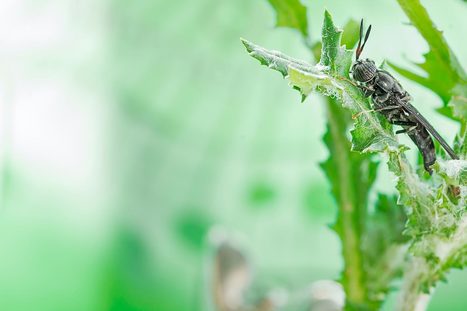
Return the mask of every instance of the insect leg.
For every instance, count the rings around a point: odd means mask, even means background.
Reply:
[[[396,125],[405,126],[409,126],[416,127],[417,124],[413,122],[409,121],[395,120],[390,120],[389,122],[392,124]]]
[[[362,85],[364,84],[360,84],[358,85],[360,89],[361,89],[364,94],[365,97],[368,97],[372,95],[375,91],[373,87],[372,86]]]
[[[406,94],[402,96],[399,100],[401,101],[408,102],[411,100],[411,96],[407,93]]]
[[[413,126],[407,129],[402,129],[395,132],[395,134],[399,134],[408,133],[415,130],[417,128],[416,124],[415,126]]]
[[[358,118],[361,114],[365,113],[369,113],[377,111],[373,109],[370,110],[364,110],[352,115],[352,119],[354,119],[354,120]]]
[[[394,106],[394,105],[392,106],[386,106],[374,109],[361,111],[360,112],[353,115],[352,118],[353,119],[355,119],[363,113],[375,112],[379,112],[387,110],[392,110],[401,108],[398,106]]]
[[[378,112],[388,110],[400,109],[400,106],[397,106],[394,105],[390,106],[386,106],[379,108],[378,108],[373,111]]]

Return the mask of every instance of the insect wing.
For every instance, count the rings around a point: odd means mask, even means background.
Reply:
[[[433,127],[423,116],[415,107],[408,102],[405,102],[399,99],[398,98],[398,103],[406,110],[419,122],[427,129],[430,133],[442,146],[450,156],[453,159],[459,159],[459,158],[452,149],[449,145]]]

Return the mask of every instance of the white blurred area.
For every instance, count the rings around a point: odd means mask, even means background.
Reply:
[[[103,20],[98,1],[47,0],[41,1],[26,1],[4,0],[0,2],[0,184],[0,247],[2,254],[0,261],[0,292],[0,305],[9,310],[27,310],[36,304],[40,310],[64,310],[72,305],[81,310],[90,310],[95,303],[96,279],[95,270],[108,226],[108,193],[106,178],[105,148],[104,139],[108,106],[100,84],[101,60],[105,43],[103,33]],[[49,301],[43,297],[56,297]]]
[[[23,1],[5,0],[0,2],[0,89],[1,123],[0,143],[2,170],[3,175],[13,176],[14,180],[2,177],[2,211],[7,213],[15,202],[9,195],[29,196],[37,194],[60,198],[74,198],[71,206],[67,204],[49,205],[50,212],[63,220],[69,218],[74,225],[85,219],[87,225],[92,225],[92,219],[99,220],[103,211],[100,207],[107,193],[105,186],[104,132],[107,106],[100,82],[101,60],[105,41],[102,12],[99,8],[99,1]],[[22,206],[31,214],[33,206]]]
[[[279,74],[269,72],[246,54],[238,39],[241,36],[299,58],[308,59],[308,52],[294,33],[287,29],[273,30],[273,12],[266,1],[181,1],[1,0],[0,8],[0,309],[9,311],[40,310],[109,310],[108,303],[124,299],[149,305],[135,310],[154,310],[152,303],[170,303],[193,311],[199,297],[203,226],[218,223],[243,233],[260,275],[300,284],[335,278],[341,266],[338,238],[327,226],[334,218],[328,184],[317,163],[328,156],[321,139],[325,129],[324,109],[315,96],[300,106],[298,93],[288,87]],[[406,20],[395,1],[358,1],[336,0],[320,1],[304,0],[314,17],[309,21],[314,38],[319,37],[324,6],[332,11],[338,24],[343,25],[349,18],[371,17],[375,34],[365,53],[379,62],[386,57],[401,64],[408,64],[406,58],[419,60],[426,47],[416,31],[403,24]],[[416,105],[448,140],[453,137],[456,126],[432,111],[441,104],[436,95],[406,80],[402,80],[416,100]],[[305,293],[307,300],[331,300],[329,292],[340,294],[339,289],[322,282]],[[458,24],[456,15],[439,23],[453,43],[463,47],[462,33],[448,26]],[[264,183],[274,193],[265,204],[254,204],[249,194]],[[392,189],[393,177],[387,178],[386,165],[382,165],[376,189]],[[411,160],[417,153],[408,138],[400,138],[411,147]],[[435,9],[442,1],[425,1]],[[310,196],[323,197],[314,203]],[[433,14],[447,15],[440,9]],[[445,290],[452,295],[452,285]]]

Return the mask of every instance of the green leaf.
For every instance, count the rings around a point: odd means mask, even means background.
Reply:
[[[446,280],[446,274],[452,268],[456,268],[461,269],[467,265],[467,215],[460,220],[456,229],[449,239],[441,239],[431,236],[418,243],[420,249],[425,255],[412,257],[410,263],[405,270],[404,277],[399,303],[397,310],[414,310],[421,293],[429,293],[432,287],[440,280]]]
[[[462,131],[456,136],[454,143],[454,151],[459,155],[464,157],[462,158],[467,158],[467,130],[464,129],[464,131],[460,130]]]
[[[308,38],[308,31],[307,10],[305,6],[301,4],[300,0],[268,0],[269,2],[276,12],[276,27],[287,27],[292,28],[297,30],[301,33],[304,38]]]
[[[394,136],[388,128],[380,123],[379,117],[375,114],[368,111],[370,108],[368,100],[363,95],[358,87],[350,80],[344,77],[332,74],[328,68],[321,65],[313,66],[303,61],[295,59],[277,51],[272,51],[265,49],[242,38],[242,41],[250,55],[258,60],[263,64],[274,70],[279,71],[283,76],[287,78],[293,88],[299,90],[303,98],[313,91],[335,98],[354,114],[359,113],[352,136],[353,149],[357,151],[368,152],[381,151],[386,148],[397,149],[399,145]]]
[[[405,233],[413,238],[410,250],[414,256],[411,260],[412,264],[406,272],[399,306],[399,310],[411,310],[415,307],[417,298],[422,291],[428,292],[438,281],[443,279],[446,272],[453,267],[462,267],[466,265],[467,233],[466,197],[467,190],[466,179],[467,165],[465,160],[452,160],[450,161],[438,161],[435,167],[435,175],[442,177],[432,181],[431,185],[426,185],[425,190],[420,187],[415,190],[407,186],[411,181],[408,176],[403,174],[399,177],[397,187],[400,192],[400,202],[409,208],[409,219]],[[430,50],[425,56],[425,62],[417,65],[425,72],[426,76],[419,75],[395,65],[391,64],[394,69],[404,76],[430,89],[439,95],[444,103],[444,107],[437,111],[461,122],[461,132],[456,136],[455,150],[461,158],[465,157],[467,149],[465,145],[467,112],[467,85],[466,74],[441,33],[434,25],[425,9],[418,0],[398,0],[400,5],[413,24],[428,43]],[[394,163],[390,163],[397,176],[397,169],[401,167]],[[398,161],[392,157],[391,162]]]
[[[397,205],[397,197],[380,194],[376,203],[375,211],[367,217],[366,231],[362,243],[362,251],[365,259],[364,263],[364,267],[366,275],[368,298],[374,308],[378,310],[386,295],[389,291],[391,286],[391,282],[402,273],[402,270],[408,237],[402,234],[404,229],[407,217],[402,206]]]
[[[276,51],[269,51],[245,40],[243,42],[250,54],[272,69],[279,71],[287,78],[292,86],[297,89],[305,96],[314,91],[333,98],[339,102],[353,114],[359,113],[352,135],[352,148],[357,151],[364,152],[373,151],[384,152],[389,156],[388,167],[398,177],[397,188],[400,194],[399,203],[403,204],[409,211],[409,225],[406,232],[415,238],[424,234],[427,228],[434,227],[432,223],[439,202],[437,195],[440,185],[431,187],[423,183],[414,171],[402,153],[407,148],[398,144],[388,127],[378,118],[377,114],[368,112],[368,102],[353,82],[338,74],[344,70],[331,70],[332,60],[338,61],[339,57],[344,58],[351,57],[346,53],[333,52],[343,49],[337,45],[340,32],[332,23],[329,13],[325,13],[325,29],[323,41],[323,61],[315,67],[304,62],[297,60]]]
[[[213,222],[208,216],[203,213],[201,209],[196,210],[195,208],[187,208],[185,213],[180,216],[177,220],[176,226],[176,230],[178,235],[187,245],[196,249],[201,249],[205,240],[206,235]]]
[[[320,165],[328,177],[339,208],[338,218],[333,228],[342,240],[342,250],[345,263],[342,280],[347,296],[347,306],[359,309],[375,309],[381,300],[381,295],[386,287],[380,284],[386,284],[392,279],[388,275],[383,282],[374,272],[374,290],[370,292],[366,285],[367,279],[366,264],[362,251],[362,239],[365,239],[365,229],[368,210],[368,193],[375,179],[378,165],[369,154],[361,154],[351,150],[352,144],[348,141],[347,133],[353,122],[351,112],[360,114],[356,122],[356,128],[352,131],[353,149],[361,151],[370,151],[390,149],[399,150],[399,146],[386,123],[381,120],[376,114],[368,113],[369,103],[362,95],[360,90],[349,79],[348,73],[351,65],[352,52],[341,46],[342,31],[334,25],[330,14],[326,11],[323,28],[323,41],[319,49],[314,49],[316,58],[321,55],[320,65],[314,66],[274,51],[269,51],[244,40],[243,42],[249,53],[263,64],[282,73],[305,98],[311,92],[316,91],[327,96],[328,124],[326,133],[323,139],[329,150],[329,158]],[[352,21],[345,26],[352,33],[346,34],[345,39],[349,46],[353,46],[358,38],[358,22]]]
[[[467,121],[467,83],[463,82],[457,84],[452,91],[453,96],[451,97],[451,101],[449,102],[448,107],[452,108],[453,114],[456,117],[461,118],[464,124],[464,128]]]
[[[404,243],[408,240],[407,236],[402,235],[407,219],[403,207],[397,204],[397,197],[379,194],[375,207],[375,211],[371,215],[368,220],[367,230],[366,251],[370,262],[376,262],[378,258],[391,243],[395,243],[399,244]]]
[[[406,14],[412,23],[417,29],[429,45],[430,51],[424,55],[426,61],[415,64],[426,73],[426,76],[422,76],[411,71],[391,63],[390,65],[400,74],[430,89],[441,97],[445,106],[453,107],[449,117],[467,120],[466,96],[467,92],[467,76],[454,53],[448,45],[441,31],[436,28],[425,9],[418,0],[398,0],[399,4]]]
[[[341,45],[342,30],[338,29],[334,24],[331,16],[329,12],[325,11],[324,21],[322,31],[322,47],[320,64],[330,68],[330,74],[338,74],[344,77],[349,77],[349,72],[352,61],[352,51],[347,49]]]
[[[327,176],[338,207],[336,223],[332,227],[336,232],[341,240],[344,265],[341,281],[345,290],[347,299],[347,307],[366,308],[370,305],[374,305],[375,301],[368,301],[372,295],[367,288],[368,277],[365,269],[365,257],[362,251],[362,238],[364,238],[366,221],[368,209],[368,194],[376,176],[378,163],[373,161],[370,154],[362,154],[351,151],[351,145],[347,133],[353,122],[349,111],[342,107],[342,102],[331,97],[326,97],[327,115],[327,130],[323,139],[329,151],[329,156],[327,160],[321,163],[321,167]],[[342,42],[352,48],[358,40],[358,23],[351,19],[346,25],[342,34]],[[315,59],[320,59],[323,45],[320,41],[312,49]],[[339,32],[332,24],[329,14],[325,14],[328,31]]]
[[[465,79],[466,75],[457,59],[457,58],[449,47],[441,31],[437,29],[433,22],[430,18],[427,11],[421,4],[419,0],[398,0],[399,4],[412,23],[417,29],[430,46],[430,65],[424,67],[425,70],[429,70],[430,66],[444,66],[446,72],[450,73],[450,77],[459,77]],[[431,60],[437,60],[440,64],[434,64]]]
[[[414,256],[412,260],[418,263],[414,266],[420,267],[421,271],[413,273],[407,270],[400,301],[409,305],[401,307],[401,310],[411,310],[413,297],[418,295],[422,289],[428,290],[451,268],[460,266],[464,263],[463,256],[459,257],[458,251],[467,246],[466,222],[467,224],[466,203],[465,197],[467,192],[466,176],[467,168],[467,160],[450,160],[446,161],[438,160],[434,167],[435,172],[429,183],[422,182],[417,175],[413,173],[404,156],[399,153],[390,151],[388,165],[390,170],[398,177],[396,186],[399,193],[399,203],[407,209],[408,219],[404,233],[411,238],[410,253]],[[424,264],[430,266],[424,268]]]
[[[463,186],[467,186],[467,160],[452,160],[450,161],[440,162],[437,167],[437,171],[445,180],[449,185],[458,186],[462,187]]]
[[[404,232],[412,238],[410,249],[412,264],[406,268],[400,299],[399,310],[412,310],[416,304],[416,300],[422,292],[428,293],[437,282],[444,279],[447,272],[452,268],[463,268],[467,262],[467,222],[466,205],[467,182],[466,178],[467,172],[467,160],[450,160],[448,161],[440,161],[434,166],[436,178],[431,185],[425,184],[425,191],[422,187],[415,191],[409,187],[411,181],[404,177],[399,178],[397,187],[401,193],[399,201],[409,208],[408,223]]]
[[[348,48],[353,48],[357,43],[359,39],[359,31],[360,23],[353,19],[351,19],[345,24],[344,29],[341,40],[341,44],[347,47]]]
[[[414,258],[420,259],[433,267],[430,271],[441,271],[435,275],[427,273],[420,275],[407,273],[408,277],[408,288],[416,292],[423,287],[430,287],[437,279],[437,275],[453,266],[461,266],[466,261],[458,253],[464,247],[465,227],[465,197],[467,190],[463,184],[464,173],[450,174],[461,166],[463,173],[464,160],[454,160],[446,161],[439,159],[434,167],[434,173],[429,182],[423,180],[416,174],[403,153],[407,148],[397,142],[388,124],[377,114],[368,112],[369,103],[355,83],[349,79],[348,73],[351,63],[351,53],[340,44],[342,32],[334,25],[330,14],[326,12],[324,21],[320,63],[314,66],[276,51],[268,50],[242,39],[242,41],[250,55],[269,67],[280,72],[289,82],[293,88],[299,90],[303,99],[311,92],[316,92],[329,97],[328,103],[340,108],[341,106],[350,112],[346,115],[330,108],[329,127],[325,141],[332,155],[322,166],[332,183],[334,196],[344,204],[353,204],[351,214],[339,215],[335,230],[347,239],[342,241],[356,251],[360,246],[359,241],[369,241],[365,233],[366,228],[357,222],[368,218],[361,208],[366,202],[366,196],[372,182],[372,174],[371,161],[341,151],[351,145],[342,137],[351,121],[349,115],[354,114],[356,118],[352,135],[352,149],[361,152],[382,152],[388,157],[388,169],[397,177],[398,204],[404,205],[407,216],[407,223],[403,233],[410,239],[410,252]],[[348,288],[356,289],[348,299],[354,309],[373,308],[369,302],[378,300],[368,293],[385,292],[389,282],[376,279],[377,271],[367,269],[367,265],[360,256],[349,256],[345,258],[348,265],[358,270],[352,284],[344,284]],[[465,134],[458,136],[456,150],[465,150]],[[361,282],[367,277],[372,277],[375,284],[362,289]],[[348,181],[360,182],[363,190],[360,194]],[[399,245],[394,241],[388,251]],[[365,173],[360,170],[365,164],[368,168]],[[371,246],[366,245],[368,251],[373,251]],[[338,135],[329,137],[337,130]],[[453,239],[458,242],[450,244]],[[414,275],[417,279],[410,279]]]
[[[401,75],[431,90],[440,96],[444,103],[448,103],[451,97],[450,91],[454,87],[455,83],[449,79],[442,79],[442,76],[439,76],[436,74],[442,72],[442,70],[432,70],[426,77],[415,73],[409,70],[399,66],[391,62],[387,63],[397,72]],[[425,54],[426,63],[428,60],[429,54]],[[437,81],[441,79],[443,81]]]
[[[345,45],[348,48],[353,48],[359,39],[359,23],[351,18],[346,24],[343,31],[341,40],[341,44]],[[313,55],[316,60],[319,60],[321,57],[322,45],[322,41],[317,41],[311,46],[311,50]]]

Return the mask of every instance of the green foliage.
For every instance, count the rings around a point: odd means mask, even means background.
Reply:
[[[298,30],[304,38],[308,38],[308,31],[307,10],[305,6],[301,4],[300,0],[268,0],[271,5],[276,11],[276,27],[287,27]]]
[[[276,51],[270,51],[243,39],[242,41],[250,55],[272,69],[281,72],[293,88],[299,90],[303,101],[309,93],[316,92],[328,97],[328,127],[324,141],[330,152],[330,157],[321,165],[332,185],[332,190],[340,209],[335,228],[342,240],[345,265],[342,282],[345,288],[347,297],[347,309],[377,309],[390,287],[391,280],[399,274],[408,250],[411,258],[423,264],[413,266],[421,270],[405,274],[406,281],[403,290],[402,309],[409,310],[414,304],[418,293],[433,286],[452,267],[462,267],[465,263],[466,232],[465,196],[467,189],[465,178],[467,164],[465,160],[450,161],[438,160],[433,177],[427,181],[419,178],[402,152],[408,149],[396,140],[387,122],[375,114],[368,112],[370,105],[359,89],[349,78],[349,71],[352,61],[352,52],[341,44],[342,31],[335,26],[329,12],[325,12],[321,43],[314,44],[312,50],[315,55],[321,55],[320,63],[314,66]],[[374,213],[369,212],[366,205],[369,191],[376,175],[377,164],[368,157],[367,152],[384,152],[388,160],[388,169],[397,176],[398,200],[380,194]],[[432,52],[434,59],[427,58],[428,65],[421,66],[426,70],[436,72],[442,69],[458,83],[462,82],[462,70],[453,68],[459,64],[448,48]],[[427,27],[422,33],[433,40],[433,46],[445,40]],[[461,157],[465,157],[465,134],[458,136],[456,150],[461,151]],[[347,140],[345,134],[352,122],[350,114],[356,115],[352,136],[352,145]],[[350,35],[344,38],[350,47],[355,40]],[[425,18],[422,13],[419,24],[424,25]],[[439,90],[446,91],[451,84],[447,87],[441,85]],[[348,110],[347,114],[341,112],[341,106]],[[355,31],[355,22],[348,26]],[[398,204],[404,206],[406,214],[401,209]],[[350,148],[361,153],[349,152]],[[462,110],[457,104],[457,111]]]
[[[323,41],[313,49],[315,58],[322,58],[316,67],[276,52],[266,50],[245,40],[242,40],[250,54],[264,64],[280,72],[291,81],[292,86],[300,91],[304,98],[312,91],[317,91],[327,96],[328,124],[326,133],[323,139],[330,152],[330,157],[320,165],[329,179],[339,210],[338,217],[333,228],[342,240],[342,251],[345,263],[341,281],[346,291],[348,305],[353,308],[376,309],[387,291],[394,275],[393,273],[382,274],[369,267],[376,266],[387,266],[388,257],[382,257],[384,261],[366,262],[365,251],[371,252],[375,246],[380,245],[368,237],[366,230],[367,217],[374,217],[369,213],[367,204],[369,191],[375,179],[378,163],[372,160],[370,154],[354,152],[347,136],[347,132],[353,123],[350,112],[342,107],[350,108],[351,112],[361,114],[352,133],[354,150],[363,151],[382,150],[386,148],[399,148],[386,123],[381,121],[378,116],[367,112],[369,106],[367,101],[349,79],[349,71],[351,64],[352,51],[340,45],[342,33],[335,25],[330,14],[326,11],[322,35]],[[345,39],[347,46],[353,46],[357,41],[358,22],[349,21],[346,26],[347,33]],[[388,245],[389,253],[393,253],[397,249]],[[373,123],[374,127],[368,125]]]
[[[329,151],[329,158],[320,164],[329,180],[333,194],[336,199],[339,210],[336,221],[333,228],[340,237],[342,244],[342,252],[344,260],[344,267],[341,280],[346,293],[347,304],[356,307],[367,308],[365,301],[372,296],[366,287],[368,276],[365,270],[365,260],[362,247],[365,236],[365,223],[368,211],[367,201],[369,191],[375,179],[378,163],[371,160],[371,155],[351,151],[351,144],[347,136],[347,132],[352,123],[351,114],[342,107],[342,103],[328,96],[326,101],[327,115],[327,130],[323,139]],[[319,43],[320,48],[319,53],[315,51],[315,58],[324,62],[331,61],[328,56],[321,57],[323,51],[329,48],[329,42],[337,42],[337,52],[341,32],[333,24],[329,14],[325,14],[325,23],[328,27],[323,27],[323,35],[330,34],[328,43],[323,44]],[[351,32],[352,28],[359,24],[352,20],[347,23],[343,33],[347,34],[346,38],[348,46],[353,46],[358,39],[357,32]]]
[[[467,164],[465,160],[438,162],[438,174],[442,177],[442,181],[437,183],[422,193],[409,193],[405,180],[400,179],[398,185],[404,205],[415,208],[409,219],[406,232],[412,236],[414,240],[411,246],[411,251],[416,257],[412,260],[421,263],[415,266],[420,270],[413,274],[408,273],[404,283],[411,285],[405,288],[415,288],[415,292],[422,290],[426,292],[439,280],[443,280],[446,272],[452,267],[461,268],[466,265],[466,257],[465,248],[467,244],[466,224],[467,218],[465,197],[467,184],[464,177],[467,170]],[[452,50],[448,45],[441,32],[435,27],[426,10],[418,0],[398,0],[401,7],[414,25],[429,45],[430,50],[425,56],[425,62],[417,65],[427,73],[426,78],[392,64],[391,65],[396,71],[410,79],[430,89],[439,95],[444,103],[445,107],[439,109],[440,113],[452,118],[457,119],[461,122],[461,130],[456,139],[455,148],[460,157],[465,159],[466,155],[466,143],[465,145],[467,110],[467,83],[465,71],[461,66]],[[412,307],[410,289],[402,295],[408,310]]]
[[[343,29],[344,29],[343,34],[342,32],[341,44],[348,48],[353,48],[357,43],[359,39],[359,31],[360,23],[353,19],[350,19],[346,24]]]
[[[258,60],[264,65],[279,72],[288,79],[292,87],[300,91],[303,100],[310,92],[315,91],[326,96],[334,97],[354,114],[360,113],[357,118],[354,129],[352,132],[352,146],[353,150],[365,152],[377,151],[381,151],[387,148],[394,149],[398,149],[398,143],[393,135],[389,130],[386,124],[381,124],[379,117],[376,114],[369,112],[369,103],[355,84],[346,77],[337,75],[333,75],[328,67],[319,65],[313,66],[305,62],[295,59],[276,51],[270,51],[248,41],[242,38],[242,41],[250,55]],[[340,64],[346,64],[350,67],[350,55],[346,53],[348,59],[339,61]],[[335,68],[349,72],[343,67],[335,66]]]
[[[179,236],[182,240],[195,249],[201,249],[205,241],[206,236],[209,229],[213,224],[213,221],[199,209],[193,208],[189,206],[184,214],[181,215],[177,221],[176,229]]]
[[[349,77],[349,72],[352,61],[352,50],[347,50],[344,46],[340,46],[341,42],[342,31],[337,28],[334,24],[330,13],[326,10],[322,31],[322,47],[320,64],[329,67],[329,73],[333,74],[337,74],[344,77]]]
[[[249,191],[248,196],[248,200],[251,206],[256,207],[266,206],[266,205],[274,200],[276,196],[276,192],[274,188],[271,184],[264,182],[259,182],[253,185],[252,185]]]
[[[379,194],[375,207],[375,211],[367,217],[365,226],[366,230],[365,235],[362,241],[362,251],[364,259],[364,268],[366,276],[366,283],[368,294],[368,301],[372,302],[372,306],[377,310],[391,288],[392,281],[401,274],[406,247],[407,237],[402,234],[406,220],[406,215],[403,209],[397,203],[397,197]]]
[[[339,236],[342,242],[342,253],[345,263],[341,281],[347,295],[347,303],[357,306],[364,306],[367,299],[366,274],[364,270],[365,260],[362,251],[362,240],[365,235],[365,229],[367,214],[368,193],[375,179],[378,166],[377,162],[372,161],[370,155],[351,152],[351,144],[346,136],[351,119],[350,115],[341,108],[332,98],[327,101],[328,117],[327,130],[323,140],[329,150],[329,156],[326,161],[321,163],[321,167],[325,173],[331,185],[332,192],[339,208],[336,222],[332,227]]]
[[[400,5],[412,23],[427,42],[430,48],[429,52],[424,55],[425,61],[416,65],[426,73],[426,77],[417,74],[394,64],[390,64],[394,69],[402,75],[430,89],[440,96],[446,106],[452,107],[452,112],[448,110],[442,110],[447,116],[463,119],[467,119],[467,76],[454,53],[448,45],[441,31],[436,28],[425,9],[418,0],[398,0]]]

